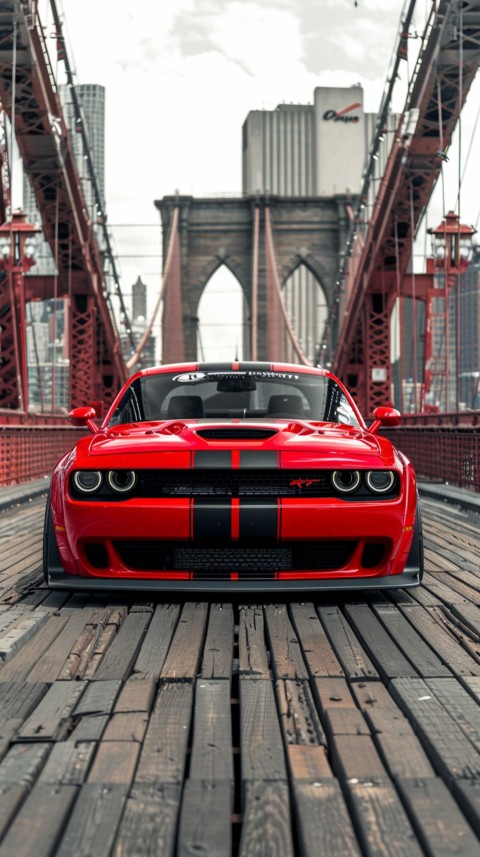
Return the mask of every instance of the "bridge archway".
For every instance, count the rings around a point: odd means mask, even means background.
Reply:
[[[328,311],[328,301],[326,293],[321,281],[315,276],[310,265],[305,262],[301,262],[295,265],[283,284],[283,296],[286,309],[302,350],[309,359],[314,363],[323,332]],[[295,355],[292,346],[287,343],[287,360],[295,363]]]
[[[166,260],[174,212],[178,210],[178,244],[179,262],[176,278],[168,284],[168,290],[176,295],[177,305],[182,308],[178,315],[179,331],[163,331],[168,336],[184,342],[182,359],[193,362],[199,359],[197,344],[198,307],[207,282],[217,269],[224,265],[234,274],[242,288],[249,311],[247,316],[251,334],[245,337],[244,359],[251,359],[253,354],[259,361],[272,359],[272,340],[267,331],[274,310],[272,294],[267,288],[266,237],[266,216],[268,211],[272,229],[276,269],[281,284],[285,282],[297,267],[304,265],[321,285],[329,305],[333,299],[335,279],[339,264],[339,253],[345,242],[348,225],[347,198],[255,196],[194,199],[189,196],[172,196],[155,202],[162,218],[164,256]],[[280,351],[275,347],[276,359],[288,359],[287,346],[282,344]]]
[[[219,263],[205,285],[198,303],[197,312],[198,323],[197,332],[197,351],[199,359],[203,361],[231,361],[244,359],[245,350],[248,349],[248,339],[245,340],[246,325],[248,317],[247,306],[243,287],[229,265]]]

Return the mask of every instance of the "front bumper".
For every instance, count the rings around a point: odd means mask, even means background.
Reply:
[[[319,579],[271,580],[200,580],[192,579],[179,581],[172,579],[165,580],[137,578],[133,579],[105,578],[98,577],[90,578],[68,575],[60,568],[50,569],[48,576],[48,585],[54,589],[64,589],[100,591],[170,592],[188,595],[192,593],[208,595],[224,594],[231,596],[241,593],[293,594],[311,592],[340,591],[366,591],[417,587],[420,583],[421,574],[419,569],[406,569],[399,575],[370,578]]]

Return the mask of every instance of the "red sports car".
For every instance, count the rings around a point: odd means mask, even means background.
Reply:
[[[75,425],[87,425],[91,432],[58,462],[53,474],[45,524],[44,572],[48,584],[55,588],[123,589],[229,593],[251,591],[287,592],[412,587],[419,584],[423,571],[422,531],[414,470],[409,461],[377,429],[398,424],[400,415],[392,408],[377,408],[373,424],[368,428],[344,385],[328,371],[296,365],[242,362],[230,364],[167,365],[139,372],[128,380],[98,428],[93,408],[78,408],[70,414]]]

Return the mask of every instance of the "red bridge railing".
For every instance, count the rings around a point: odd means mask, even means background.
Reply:
[[[0,413],[0,487],[38,479],[50,475],[56,462],[85,434],[85,429],[73,428],[66,424],[65,417],[58,416],[33,418],[28,414]]]
[[[420,478],[432,481],[445,482],[480,493],[480,413],[456,414],[410,415],[403,417],[401,427],[383,432],[412,461]],[[0,413],[0,487],[49,476],[57,460],[74,445],[79,438],[85,434],[85,429],[78,429],[65,425],[65,417],[59,416],[33,418],[31,415]]]
[[[480,493],[480,412],[451,414],[409,415],[402,417],[402,426],[383,432],[412,462],[420,479],[451,484]]]

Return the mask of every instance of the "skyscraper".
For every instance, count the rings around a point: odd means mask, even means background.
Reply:
[[[272,194],[284,196],[297,196],[342,197],[353,202],[360,192],[362,175],[376,120],[376,114],[365,114],[363,107],[363,88],[359,85],[347,88],[337,87],[316,87],[312,104],[282,104],[272,111],[250,111],[243,126],[243,193],[248,194]],[[327,312],[326,301],[322,286],[305,266],[301,265],[293,272],[284,285],[284,302],[302,348],[309,359],[315,359]],[[389,150],[386,146],[382,158]]]

